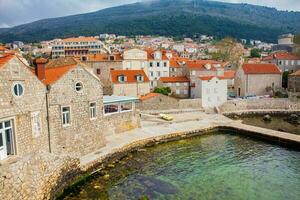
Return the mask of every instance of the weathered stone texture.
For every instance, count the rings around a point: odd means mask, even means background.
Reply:
[[[53,198],[54,192],[62,186],[70,182],[74,177],[80,173],[80,164],[79,159],[72,158],[68,156],[60,156],[41,151],[33,154],[29,154],[16,161],[13,163],[7,163],[3,166],[0,165],[0,200],[32,200],[49,199]]]
[[[50,138],[52,150],[53,153],[62,154],[67,154],[77,156],[84,155],[105,145],[105,139],[103,134],[105,130],[103,126],[103,100],[102,87],[99,80],[92,75],[83,68],[78,65],[76,68],[72,69],[51,86],[49,93],[49,114],[50,132],[51,138]],[[62,122],[61,110],[62,106],[70,106],[71,110],[71,123],[69,126],[63,127]],[[96,102],[97,106],[97,118],[92,120],[90,119],[89,110],[89,103]],[[75,85],[78,81],[83,83],[83,87],[82,91],[78,92],[75,89]]]
[[[1,110],[0,115],[0,121],[8,120],[12,119],[13,120],[16,154],[21,156],[38,150],[49,150],[47,129],[46,112],[46,105],[45,96],[46,88],[28,68],[16,57],[14,57],[4,66],[0,70],[0,106]],[[42,127],[40,135],[36,136],[32,135],[31,113],[39,111],[41,115],[41,119]],[[13,86],[17,83],[22,83],[24,90],[24,96],[16,97],[12,94]]]

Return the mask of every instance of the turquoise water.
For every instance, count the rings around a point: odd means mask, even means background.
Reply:
[[[255,200],[298,200],[300,197],[300,152],[287,149],[274,145],[231,134],[221,134],[215,133],[184,140],[162,144],[152,147],[130,154],[117,163],[115,163],[93,177],[76,191],[68,195],[65,199],[108,199],[112,200],[147,199],[196,200],[200,199],[207,200],[219,200],[217,199],[240,200],[244,199]],[[109,178],[105,177],[104,174],[110,174]]]

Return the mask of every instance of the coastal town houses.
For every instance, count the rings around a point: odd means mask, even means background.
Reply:
[[[22,61],[19,56],[12,54],[0,54],[0,161],[12,155],[20,156],[24,156],[31,153],[39,151],[49,151],[48,137],[46,117],[46,100],[45,95],[46,91],[46,87]]]
[[[190,79],[191,91],[191,98],[195,98],[194,87],[195,89],[195,84],[199,77],[202,76],[223,76],[224,74],[224,64],[220,62],[211,60],[190,60],[186,62],[185,73],[188,79],[189,78]]]
[[[144,70],[148,76],[148,57],[147,52],[139,49],[133,48],[135,49],[132,49],[124,51],[123,56],[123,69],[130,70]]]
[[[282,72],[276,64],[260,63],[245,63],[236,71],[235,80],[235,87],[236,93],[238,97],[257,95],[267,95],[273,93],[271,92],[281,87],[282,83]]]
[[[123,59],[123,55],[119,53],[114,53],[110,54],[98,54],[88,55],[81,57],[81,62],[93,69],[94,74],[100,79],[103,87],[103,94],[106,95],[111,95],[112,93],[112,85],[110,77],[110,70],[113,69],[119,69],[119,70],[123,69],[122,65]]]
[[[288,90],[292,92],[298,92],[296,93],[300,92],[300,68],[299,70],[291,74],[289,74],[288,79]]]
[[[263,58],[262,57],[262,62],[265,63],[273,63],[277,65],[282,71],[283,72],[287,71],[291,73],[292,73],[300,69],[300,58],[287,52],[275,52]]]
[[[46,100],[48,105],[49,125],[49,131],[51,148],[51,152],[61,154],[66,153],[70,155],[79,156],[83,155],[100,148],[100,147],[104,146],[105,140],[103,134],[103,128],[102,124],[103,114],[103,101],[102,86],[100,80],[89,70],[84,65],[74,58],[69,59],[65,58],[59,58],[48,62],[44,59],[36,59],[36,72],[37,76],[44,84],[47,88]]]
[[[150,88],[153,89],[156,87],[157,87],[158,81],[160,78],[161,77],[168,77],[170,76],[169,67],[170,67],[169,58],[167,55],[166,51],[157,50],[147,49],[147,54],[149,66],[148,68],[149,70],[148,75],[150,82]]]
[[[109,49],[105,46],[103,42],[102,42],[96,38],[92,37],[75,37],[77,38],[73,38],[59,39],[55,40],[52,45],[52,58],[66,57],[69,56],[83,56],[92,54],[109,53]]]
[[[169,59],[170,66],[169,69],[170,70],[169,75],[171,77],[184,76],[185,74],[185,65],[188,60],[188,59],[180,57],[173,57]]]
[[[222,76],[201,76],[200,78],[199,76],[195,83],[194,94],[194,98],[201,98],[203,108],[204,107],[208,107],[212,108],[221,105],[227,101],[227,81],[226,77]]]
[[[161,77],[158,82],[158,87],[169,87],[171,90],[171,96],[179,98],[188,98],[189,96],[189,91],[190,87],[189,86],[190,82],[188,78],[184,76],[179,76],[181,77]]]
[[[138,97],[149,93],[150,91],[149,79],[145,72],[142,70],[111,70],[111,79],[112,85],[113,95],[124,96],[129,96]]]

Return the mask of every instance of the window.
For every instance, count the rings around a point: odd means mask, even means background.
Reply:
[[[31,115],[32,132],[32,133],[34,137],[38,137],[41,133],[41,116],[39,111],[35,112],[32,112]]]
[[[154,74],[151,70],[150,75],[152,78],[154,75]]]
[[[176,90],[176,94],[179,95],[180,94],[180,90]]]
[[[119,109],[118,104],[110,104],[108,105],[104,105],[104,114],[109,115],[109,114],[118,113],[119,111]]]
[[[188,86],[188,83],[184,83],[184,86]]]
[[[75,85],[75,89],[78,93],[79,92],[83,89],[83,84],[81,82],[77,82]]]
[[[63,126],[67,126],[71,124],[70,108],[69,106],[65,106],[64,108],[63,106],[61,110],[62,114],[62,122]]]
[[[285,65],[288,65],[288,60],[286,60],[285,63]]]
[[[96,72],[99,76],[101,73],[101,69],[98,68],[96,71]]]
[[[141,67],[143,70],[145,68],[145,64],[146,63],[142,62]]]
[[[157,77],[160,77],[161,75],[160,71],[157,72]]]
[[[160,62],[157,62],[157,67],[160,67]]]
[[[150,62],[150,67],[153,67],[153,62]]]
[[[167,67],[167,62],[164,62],[163,66],[164,64],[164,67]]]
[[[19,97],[23,95],[24,91],[24,90],[23,86],[19,83],[18,83],[14,85],[13,88],[13,95],[17,97]]]
[[[92,103],[90,103],[89,107],[90,119],[96,119],[96,111],[97,113],[96,107],[96,103],[94,102]]]
[[[184,95],[187,95],[188,94],[188,90],[184,90]]]
[[[180,86],[180,82],[179,84],[177,81],[176,86]]]
[[[131,101],[130,103],[122,103],[120,104],[121,112],[131,111],[133,106],[132,105]]]
[[[126,79],[124,75],[120,75],[119,77],[118,75],[118,81],[122,83],[126,81]]]
[[[138,82],[143,82],[144,78],[142,75],[137,75],[137,77],[136,78]]]
[[[172,87],[172,83],[168,83],[168,86],[171,87]]]
[[[294,60],[291,60],[291,65],[294,65]]]

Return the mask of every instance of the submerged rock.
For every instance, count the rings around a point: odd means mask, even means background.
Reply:
[[[153,191],[163,194],[174,194],[178,191],[176,187],[170,183],[164,181],[151,177],[141,176],[137,176],[139,177],[136,177],[142,185],[143,185],[150,190]]]
[[[270,115],[264,115],[263,120],[266,121],[272,121],[272,119]]]
[[[300,122],[300,120],[298,115],[296,114],[291,114],[290,116],[286,118],[286,120],[288,123],[295,124],[300,124],[299,120]]]

